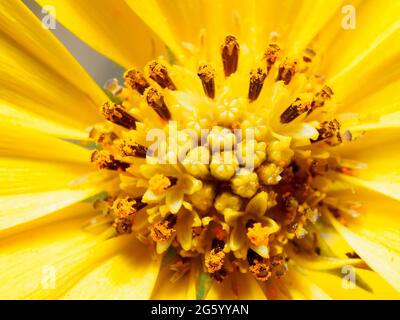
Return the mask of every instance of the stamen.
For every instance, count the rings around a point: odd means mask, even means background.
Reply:
[[[168,74],[167,68],[163,65],[161,64],[157,61],[154,61],[149,64],[148,69],[149,67],[149,77],[157,83],[163,88],[167,88],[171,90],[175,90],[177,89],[175,85],[172,81]]]
[[[283,80],[285,85],[288,85],[291,81],[294,75],[295,75],[297,62],[295,61],[290,61],[289,59],[285,59],[285,61],[279,66],[277,79],[275,80],[278,81]]]
[[[150,86],[145,77],[143,73],[137,70],[133,69],[126,71],[124,75],[125,82],[130,88],[137,91],[143,96],[144,90]]]
[[[167,121],[171,119],[171,115],[168,108],[165,103],[163,95],[157,90],[151,87],[146,90],[145,96],[146,94],[146,100],[149,106],[163,119]]]
[[[305,51],[305,53],[303,57],[303,61],[307,63],[311,63],[313,58],[314,56],[315,58],[316,53],[313,49],[309,48],[306,48]]]
[[[238,65],[239,54],[240,48],[239,44],[234,36],[229,36],[225,37],[225,42],[222,46],[222,53],[221,53],[224,70],[225,77],[228,77],[235,72],[236,72]]]
[[[95,140],[96,143],[101,145],[104,146],[112,146],[114,142],[118,137],[118,136],[115,132],[102,128],[98,128],[94,127],[90,130],[89,137],[94,140]]]
[[[308,114],[309,114],[313,111],[318,108],[323,107],[326,101],[327,100],[331,99],[332,94],[333,96],[333,92],[332,90],[329,86],[325,85],[320,91],[316,93],[313,100],[311,104],[311,108],[308,110]]]
[[[104,117],[109,121],[110,121],[127,129],[131,129],[135,130],[136,128],[136,122],[138,122],[138,120],[136,119],[131,115],[120,105],[113,103],[107,102],[102,105],[101,111]]]
[[[280,47],[276,44],[269,44],[264,55],[267,65],[267,74],[275,63],[278,57],[278,54],[280,50]]]
[[[146,206],[146,204],[141,202],[141,198],[136,199],[128,196],[124,198],[119,198],[114,201],[111,208],[112,212],[115,217],[113,226],[116,230],[118,234],[124,234],[132,232],[133,219],[136,212]]]
[[[119,170],[125,171],[129,166],[129,164],[122,162],[119,160],[115,159],[113,155],[109,151],[105,150],[96,150],[92,153],[91,158],[91,162],[95,164],[99,169],[117,170],[121,169]]]
[[[152,228],[150,234],[151,237],[154,242],[164,242],[168,240],[176,233],[176,229],[174,227],[176,223],[176,215],[171,214],[163,221],[156,223]]]
[[[280,122],[283,124],[289,123],[295,119],[302,114],[309,111],[311,108],[311,106],[309,102],[303,101],[299,98],[296,98],[296,100],[281,114],[280,118]]]
[[[325,121],[320,124],[320,128],[318,129],[319,135],[317,139],[316,140],[312,140],[312,142],[316,142],[324,140],[326,140],[326,142],[330,144],[334,144],[335,142],[340,143],[342,140],[340,133],[340,124],[337,119],[334,119],[330,121]],[[334,138],[338,139],[335,141],[333,141],[333,137]]]
[[[134,140],[130,139],[125,139],[121,141],[120,146],[120,152],[122,156],[131,156],[135,157],[146,158],[148,148],[135,142]]]
[[[212,243],[212,247],[213,247],[209,253],[209,254],[205,259],[205,267],[208,273],[212,274],[222,270],[224,264],[225,252],[223,252],[223,249],[225,245],[224,241],[218,239],[214,239]]]
[[[251,71],[250,76],[250,81],[248,94],[248,98],[251,102],[257,99],[263,87],[263,85],[267,75],[261,68],[259,68],[256,70]]]
[[[271,274],[270,267],[268,259],[263,258],[255,252],[253,250],[249,249],[247,254],[247,258],[249,265],[249,271],[253,274],[256,279],[262,281],[266,281],[270,278]]]
[[[215,74],[215,70],[210,66],[205,64],[205,65],[200,66],[198,70],[198,75],[202,82],[203,89],[205,93],[209,98],[213,99],[215,96],[215,80],[214,82]]]

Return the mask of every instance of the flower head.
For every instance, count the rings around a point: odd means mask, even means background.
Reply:
[[[396,137],[399,126],[398,104],[399,42],[398,3],[386,7],[378,1],[360,2],[359,27],[370,32],[353,30],[362,38],[350,35],[340,24],[340,1],[305,4],[294,1],[289,8],[279,4],[274,12],[272,1],[256,1],[256,6],[226,3],[216,19],[208,11],[205,18],[182,0],[180,11],[170,10],[157,1],[150,10],[148,4],[127,0],[99,1],[91,8],[89,2],[49,1],[57,10],[60,21],[98,51],[127,67],[121,84],[115,79],[107,83],[107,98],[56,39],[45,30],[22,3],[0,4],[1,43],[5,45],[0,57],[5,62],[0,72],[2,85],[0,137],[3,188],[1,196],[0,233],[7,260],[0,281],[7,288],[24,288],[0,291],[7,297],[136,298],[165,298],[165,294],[176,293],[176,298],[346,298],[342,283],[343,270],[354,269],[358,278],[357,297],[387,297],[400,289],[400,255],[396,248],[400,238],[398,151]],[[59,281],[53,292],[35,284],[35,275],[45,265],[45,270],[59,270]],[[33,261],[31,270],[14,267],[25,259]],[[367,27],[372,11],[382,23]],[[277,11],[288,14],[275,20]],[[14,30],[13,21],[21,23]]]

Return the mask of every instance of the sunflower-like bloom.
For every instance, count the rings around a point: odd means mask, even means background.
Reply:
[[[400,147],[399,143],[400,121],[400,1],[329,1],[268,0],[234,1],[37,0],[40,5],[53,5],[58,20],[94,49],[126,68],[121,85],[114,79],[103,92],[63,46],[20,1],[0,1],[0,182],[0,297],[11,299],[59,298],[64,299],[175,299],[313,299],[398,298],[400,289]],[[347,19],[356,19],[348,29]],[[166,139],[153,144],[160,135]]]

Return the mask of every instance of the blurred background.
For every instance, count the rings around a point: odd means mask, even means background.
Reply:
[[[107,80],[114,78],[121,80],[124,69],[88,46],[65,28],[61,23],[57,21],[56,30],[50,30],[64,45],[80,63],[98,84],[103,87]],[[33,0],[22,0],[41,21],[44,16],[42,12],[42,8]]]

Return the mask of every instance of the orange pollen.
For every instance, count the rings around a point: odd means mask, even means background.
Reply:
[[[205,266],[209,274],[210,273],[214,273],[222,269],[224,262],[225,253],[224,252],[219,250],[220,249],[212,249],[208,257],[206,257],[205,262]]]
[[[249,240],[252,244],[256,246],[263,245],[267,245],[269,241],[269,237],[268,228],[266,227],[262,227],[261,223],[256,223],[250,228],[248,228],[247,236]]]

